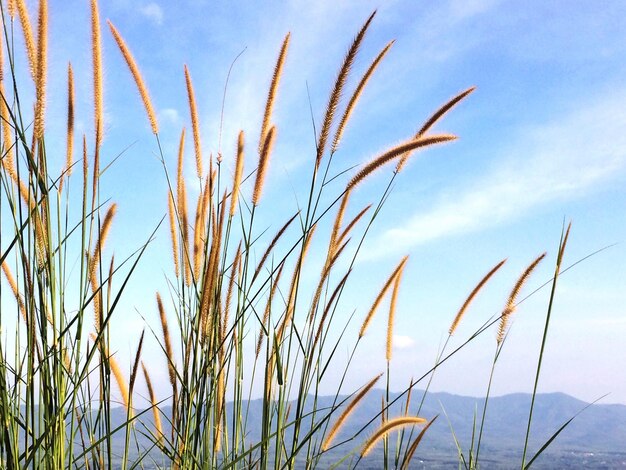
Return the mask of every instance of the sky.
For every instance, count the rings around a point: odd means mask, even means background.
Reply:
[[[103,161],[115,161],[102,178],[102,198],[116,201],[119,208],[107,250],[121,260],[143,244],[166,211],[165,181],[155,142],[131,77],[104,21],[110,19],[124,37],[142,71],[158,115],[165,158],[170,173],[175,170],[178,139],[182,126],[191,129],[182,64],[187,64],[193,78],[199,108],[204,154],[223,152],[226,174],[231,175],[237,134],[243,128],[250,146],[246,168],[251,170],[267,90],[282,38],[291,31],[291,41],[274,114],[278,132],[258,223],[270,233],[304,201],[316,144],[311,118],[319,125],[336,73],[355,33],[373,10],[378,9],[347,85],[350,91],[373,58],[393,38],[396,42],[368,85],[347,128],[334,167],[337,172],[371,159],[383,150],[412,136],[435,109],[459,92],[473,85],[478,88],[433,130],[458,135],[458,141],[415,155],[394,183],[393,190],[364,246],[345,299],[346,315],[364,316],[388,274],[405,254],[410,255],[399,295],[391,385],[397,391],[430,368],[457,310],[482,276],[503,257],[509,260],[472,305],[451,342],[457,346],[491,316],[499,314],[516,279],[533,259],[546,250],[548,254],[523,291],[527,294],[551,279],[563,223],[573,222],[564,262],[565,267],[604,247],[614,245],[568,270],[559,280],[539,387],[540,392],[561,391],[587,401],[609,394],[602,402],[626,404],[626,218],[626,5],[620,1],[591,2],[478,0],[410,1],[180,1],[108,0],[100,5],[103,31],[105,123]],[[77,134],[93,134],[89,2],[72,0],[51,3],[49,94],[47,124],[50,134],[64,139],[67,61],[71,61],[76,73]],[[158,318],[153,293],[167,290],[166,277],[172,273],[169,232],[162,226],[132,281],[113,326],[120,355],[132,355],[145,319],[154,325]],[[495,375],[493,393],[531,392],[550,290],[545,287],[519,306]],[[474,397],[484,395],[495,347],[495,331],[488,331],[440,369],[431,388]],[[347,389],[353,390],[384,367],[386,316],[379,311],[349,373]],[[387,167],[361,185],[351,199],[350,213],[380,198],[393,168]],[[324,245],[314,243],[309,271],[315,274]],[[229,75],[220,140],[220,117],[225,84],[231,63],[240,54]],[[186,175],[193,179],[192,142],[188,140]],[[147,351],[160,354],[154,340]],[[165,372],[156,382],[166,384]]]

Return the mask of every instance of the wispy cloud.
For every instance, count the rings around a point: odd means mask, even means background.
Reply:
[[[402,335],[394,335],[393,340],[393,342],[394,348],[399,349],[408,349],[412,347],[415,343],[415,342],[411,337]]]
[[[464,187],[448,192],[433,203],[432,209],[414,214],[404,223],[384,232],[373,244],[367,255],[372,259],[448,236],[477,231],[524,216],[533,209],[581,197],[621,174],[626,166],[626,112],[621,104],[626,98],[626,89],[618,93],[602,96],[570,113],[540,127],[528,129],[517,136],[501,163],[486,171],[484,175],[467,181]]]
[[[140,8],[141,14],[155,22],[157,25],[161,25],[163,21],[164,14],[162,8],[156,3],[152,2]]]
[[[172,108],[165,108],[160,111],[159,114],[160,119],[168,122],[172,124],[178,125],[181,121],[180,113],[176,109]]]

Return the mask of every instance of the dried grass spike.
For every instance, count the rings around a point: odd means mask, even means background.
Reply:
[[[415,136],[416,138],[424,136],[432,127],[437,122],[451,109],[457,104],[474,91],[476,87],[471,87],[455,96],[435,112],[424,124],[418,131]],[[410,156],[411,152],[408,152],[402,156],[399,161],[396,168],[396,173],[400,172]]]
[[[156,297],[161,326],[163,335],[164,349],[166,355],[169,379],[172,389],[172,421],[176,423],[177,409],[177,379],[174,362],[174,357],[171,338],[167,319],[162,301],[159,293],[157,292]]]
[[[204,236],[203,231],[203,208],[204,194],[209,189],[205,187],[205,191],[199,193],[196,207],[196,211],[194,227],[193,256],[193,270],[194,276],[197,280],[200,274],[200,270],[202,266],[204,249],[203,240]]]
[[[25,0],[15,0],[19,18],[23,33],[26,50],[29,62],[30,71],[34,81],[36,81],[37,73],[37,53],[33,31],[27,7],[26,6]]]
[[[417,448],[424,436],[426,432],[429,428],[436,420],[438,416],[436,416],[431,420],[429,421],[416,438],[411,445],[408,450],[403,461],[401,468],[401,470],[408,470],[409,468],[410,462]]]
[[[113,374],[119,390],[121,395],[122,403],[129,412],[129,389],[128,384],[115,357],[113,356],[108,356],[109,365],[110,369]]]
[[[449,111],[457,104],[474,91],[477,87],[473,86],[456,95],[435,112],[424,124],[417,133],[415,137],[420,137],[425,135],[432,127],[438,121]]]
[[[386,359],[388,362],[391,361],[393,345],[393,330],[395,318],[395,314],[399,289],[400,284],[404,268],[404,264],[402,268],[398,273],[395,278],[394,283],[390,305],[388,319],[388,323],[386,343]]]
[[[178,278],[180,274],[179,255],[179,248],[177,232],[176,217],[176,210],[174,204],[173,195],[170,193],[168,193],[168,212],[172,245],[173,261],[174,259],[175,276]]]
[[[348,405],[334,424],[322,445],[321,450],[326,451],[336,436],[341,427],[359,403],[373,387],[383,374],[381,373],[369,382],[368,382]]]
[[[117,204],[113,203],[109,208],[106,213],[100,229],[99,237],[91,257],[90,268],[90,272],[95,274],[98,264],[100,261],[102,251],[109,233],[113,218],[115,216],[117,209]]]
[[[392,148],[370,162],[353,177],[347,185],[346,189],[350,189],[354,187],[373,172],[385,164],[410,151],[437,144],[457,139],[456,136],[448,134],[441,134],[409,140]]]
[[[48,31],[48,7],[47,0],[39,0],[38,27],[38,39],[36,77],[35,81],[36,87],[35,122],[34,123],[34,138],[38,140],[43,138],[45,126],[45,112],[47,69],[47,53]]]
[[[361,452],[361,456],[364,457],[368,454],[379,440],[383,438],[392,431],[398,428],[403,428],[408,426],[424,424],[427,420],[420,417],[409,417],[405,416],[392,419],[387,421],[382,425],[378,429],[368,440],[363,447]]]
[[[108,25],[129,68],[132,74],[141,97],[154,135],[158,133],[158,125],[156,115],[146,86],[139,69],[131,53],[122,37],[111,21],[107,20]]]
[[[449,335],[453,335],[459,324],[464,314],[472,301],[475,297],[488,281],[502,266],[506,261],[506,259],[503,259],[490,270],[481,280],[475,287],[470,294],[466,299],[462,306],[456,315],[449,329]]]
[[[398,265],[389,277],[380,291],[369,311],[361,327],[359,334],[359,338],[363,337],[378,307],[384,296],[396,278],[403,268],[408,259],[408,256],[405,256]]]
[[[153,385],[149,374],[147,369],[145,365],[142,360],[141,364],[147,388],[153,415],[154,422],[157,433],[157,440],[160,442],[163,438],[163,433],[161,419],[159,409],[157,406],[157,402],[154,391]]]
[[[233,183],[233,188],[231,196],[231,201],[229,214],[232,218],[234,216],[237,205],[242,177],[243,173],[244,155],[244,133],[242,129],[238,136],[237,152],[236,161],[236,165]]]
[[[371,208],[372,204],[370,204],[365,207],[355,216],[341,233],[338,238],[336,244],[340,245],[346,237],[351,231],[358,222],[368,211]]]
[[[101,143],[103,132],[104,115],[103,94],[103,80],[102,53],[99,10],[97,0],[91,0],[91,22],[92,44],[93,83],[94,89],[94,118],[96,141],[97,148]]]
[[[510,293],[503,311],[500,318],[500,323],[498,328],[497,339],[498,344],[502,343],[506,332],[510,315],[515,311],[518,296],[522,288],[532,273],[541,261],[548,255],[545,252],[539,256],[529,265],[518,279]]]
[[[261,131],[259,141],[258,151],[261,153],[264,145],[266,134],[269,128],[277,91],[280,80],[285,59],[290,39],[290,33],[287,33],[284,39],[277,61],[275,66],[271,83],[268,93]]]
[[[74,123],[75,117],[74,102],[75,98],[74,83],[73,70],[70,62],[68,64],[68,92],[67,115],[66,151],[66,155],[65,174],[63,179],[61,179],[60,185],[62,189],[64,179],[69,177],[72,173],[73,159],[74,131]]]
[[[16,12],[16,8],[15,1],[17,0],[7,0],[7,9],[12,21],[14,19]]]
[[[145,330],[142,330],[134,361],[129,383],[129,389],[131,394],[133,391],[141,355],[143,343],[144,338]]]
[[[190,73],[186,65],[184,65],[184,69],[190,112],[194,142],[194,147],[195,153],[197,174],[198,178],[202,178],[203,170],[201,147],[201,139],[195,94]]]
[[[252,199],[253,205],[257,206],[260,200],[270,156],[274,144],[276,133],[276,129],[273,125],[267,133],[261,154],[260,155],[259,162]]]
[[[355,90],[346,108],[336,131],[331,148],[331,154],[336,152],[343,134],[346,125],[360,97],[373,73],[389,50],[395,41],[392,40],[385,46],[368,68]]]
[[[351,193],[350,191],[346,191],[343,196],[336,216],[334,221],[329,244],[329,258],[336,247],[337,243],[338,232],[342,225],[343,219],[349,198]]]
[[[339,101],[341,97],[344,86],[362,41],[368,28],[376,13],[375,10],[369,17],[356,36],[344,59],[336,80],[327,105],[325,115],[318,139],[317,145],[316,166],[318,169],[324,153],[330,130]]]

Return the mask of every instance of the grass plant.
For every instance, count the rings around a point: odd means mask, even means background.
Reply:
[[[261,218],[264,191],[275,143],[283,131],[273,123],[273,110],[280,101],[280,81],[288,55],[290,34],[285,35],[270,82],[257,146],[242,129],[232,146],[235,164],[232,179],[220,156],[203,155],[198,105],[188,65],[180,69],[186,85],[197,181],[187,181],[183,170],[188,133],[181,128],[177,156],[164,152],[156,110],[124,34],[108,21],[110,31],[127,65],[147,115],[166,183],[158,200],[165,201],[172,250],[167,292],[148,292],[160,324],[147,324],[130,358],[111,349],[111,323],[129,282],[160,226],[160,221],[141,247],[125,259],[115,260],[105,242],[115,227],[116,202],[100,199],[104,106],[101,23],[97,0],[91,0],[91,49],[93,68],[93,135],[76,136],[73,69],[69,63],[66,149],[51,148],[46,122],[48,4],[39,0],[36,36],[24,0],[2,3],[2,146],[0,217],[2,224],[1,257],[3,276],[0,351],[0,466],[10,468],[162,468],[185,469],[232,468],[326,468],[328,452],[341,444],[344,457],[335,463],[356,467],[375,445],[383,440],[385,468],[410,468],[411,459],[435,418],[408,415],[412,388],[433,376],[435,369],[499,321],[505,326],[523,282],[520,278],[503,314],[487,322],[449,354],[445,342],[433,368],[409,383],[400,397],[390,400],[390,368],[396,303],[408,257],[389,261],[389,274],[366,314],[345,315],[344,291],[353,274],[365,238],[388,199],[392,184],[413,153],[454,140],[455,135],[430,133],[433,126],[475,89],[469,88],[442,105],[413,135],[356,169],[343,186],[335,158],[362,93],[394,43],[383,46],[350,94],[347,89],[360,48],[376,14],[367,18],[348,49],[331,91],[311,157],[304,204],[294,213],[282,214],[282,226],[266,246]],[[386,352],[387,369],[345,395],[344,382],[371,321],[390,291]],[[351,436],[340,435],[340,429],[384,373],[386,381],[381,412]],[[364,207],[352,208],[350,194],[373,173],[392,164],[396,167],[379,199]],[[323,264],[312,289],[302,278],[312,270],[307,254],[313,240],[329,240]],[[162,353],[157,367],[167,371],[169,391],[154,388],[155,361],[141,357],[147,341],[157,342]],[[476,294],[502,265],[502,260],[483,278],[464,303],[450,328],[449,340]],[[319,404],[320,386],[332,375],[339,378],[332,406]],[[260,429],[251,429],[250,403],[256,388],[261,390],[262,411]],[[16,69],[15,34],[24,35],[28,71]],[[142,380],[148,389],[147,408],[138,408],[137,384]],[[486,408],[485,402],[475,456],[468,459],[470,468],[477,464]],[[390,416],[391,405],[404,398],[404,415]],[[26,88],[35,85],[35,109],[25,102]],[[120,425],[111,418],[120,404],[126,417]],[[197,200],[191,200],[187,188],[194,184],[200,188]],[[125,436],[121,453],[113,445],[117,434]],[[351,351],[347,363],[337,358],[340,348]],[[558,276],[565,241],[561,245],[554,283]],[[77,137],[83,149],[79,159],[74,157]],[[166,164],[177,158],[177,169],[173,173]],[[118,86],[134,86],[121,75]],[[499,338],[494,367],[504,338]],[[389,434],[399,431],[395,445]],[[61,162],[63,171],[52,170]],[[383,418],[375,430],[373,421]]]

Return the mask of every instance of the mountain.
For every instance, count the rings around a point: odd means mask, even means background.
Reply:
[[[567,426],[536,461],[532,468],[556,469],[561,468],[624,468],[626,464],[626,406],[594,404],[590,406]],[[412,461],[411,468],[457,468],[459,460],[454,435],[466,459],[472,438],[474,415],[478,416],[475,426],[479,427],[484,399],[441,393],[428,393],[419,414],[429,420],[439,414],[437,421],[429,428]],[[522,393],[489,398],[480,454],[481,468],[519,468],[528,418],[531,395]],[[589,404],[562,393],[537,394],[528,453],[530,457],[569,419]],[[346,422],[335,441],[337,443],[350,438],[380,412],[382,390],[372,390],[362,401]],[[323,468],[352,452],[357,454],[363,441],[380,423],[379,417],[356,438],[327,452],[318,467]],[[260,439],[260,422],[262,410],[262,400],[252,400],[249,405],[248,421],[249,441],[254,443]],[[372,455],[359,464],[359,468],[381,468],[382,446],[378,445]],[[414,390],[408,414],[416,415],[424,391]],[[404,413],[405,401],[404,397],[389,409],[389,417],[399,416]],[[126,412],[121,409],[114,409],[112,418],[113,426],[124,421]],[[335,397],[317,397],[317,408],[331,407]],[[147,412],[142,418],[148,426],[153,415]],[[395,449],[396,435],[392,434],[389,443]],[[308,395],[306,410],[310,409],[313,397]],[[331,425],[342,411],[337,411],[330,420]],[[119,434],[119,444],[123,445],[124,434]],[[391,400],[399,395],[392,394]]]

